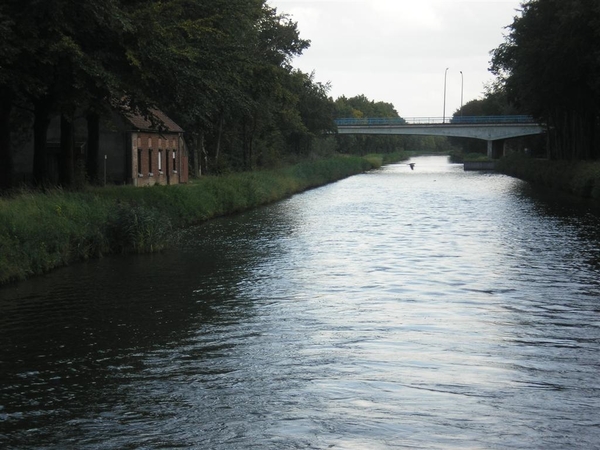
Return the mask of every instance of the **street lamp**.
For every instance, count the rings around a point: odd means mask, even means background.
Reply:
[[[449,69],[450,68],[446,68],[445,70],[444,83],[444,89],[443,114],[443,123],[445,123],[445,118],[446,100],[446,91],[447,77],[447,73]]]
[[[464,72],[460,71],[461,77],[461,105],[460,114],[462,117],[463,113],[462,109],[463,107],[463,98],[464,82],[464,78],[463,73]]]

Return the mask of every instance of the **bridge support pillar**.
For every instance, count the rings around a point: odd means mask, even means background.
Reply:
[[[487,140],[487,154],[488,158],[493,159],[498,159],[503,156],[504,156],[505,152],[505,145],[506,139],[500,139],[496,140]]]

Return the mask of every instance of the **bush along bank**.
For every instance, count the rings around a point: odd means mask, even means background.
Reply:
[[[21,191],[0,199],[0,284],[23,279],[78,261],[113,253],[139,253],[160,251],[172,244],[177,235],[177,229],[217,217],[246,210],[273,202],[303,191],[381,166],[384,158],[372,156],[368,158],[340,156],[305,162],[276,170],[239,173],[216,177],[209,176],[198,178],[185,185],[161,186],[138,188],[130,186],[90,187],[83,191],[73,192],[58,189],[46,192]],[[403,159],[402,153],[385,157],[386,162]]]
[[[600,162],[594,161],[558,161],[532,158],[521,154],[512,154],[496,162],[496,171],[528,181],[534,184],[544,186],[571,194],[579,197],[591,199],[595,202],[600,202]]]

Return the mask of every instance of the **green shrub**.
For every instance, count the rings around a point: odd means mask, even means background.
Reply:
[[[580,197],[600,200],[600,162],[594,161],[556,161],[531,158],[521,154],[513,154],[497,161],[496,170],[509,175],[517,177],[536,184],[563,191]]]
[[[175,236],[170,219],[161,213],[158,209],[150,207],[144,207],[137,205],[128,205],[120,203],[110,217],[107,226],[108,239],[112,250],[118,252],[133,252],[138,253],[159,251],[165,248]]]

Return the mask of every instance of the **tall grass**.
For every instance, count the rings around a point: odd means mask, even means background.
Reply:
[[[70,193],[56,190],[44,194],[24,191],[9,199],[0,199],[0,283],[13,279],[22,279],[30,275],[41,273],[74,260],[98,256],[110,250],[106,234],[106,226],[109,208],[107,200],[88,193]]]
[[[21,191],[0,199],[0,284],[23,279],[70,263],[111,253],[160,251],[177,239],[179,228],[220,216],[246,210],[284,198],[296,193],[356,174],[380,166],[368,158],[342,156],[304,162],[277,170],[233,174],[220,177],[200,177],[185,185],[159,186],[140,188],[128,186],[97,188],[89,187],[79,193],[57,190],[46,192]]]

